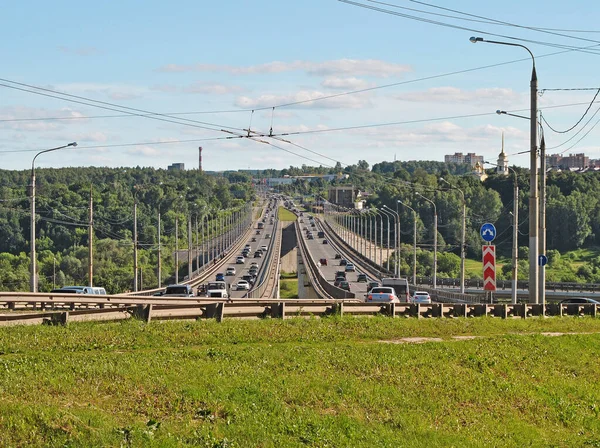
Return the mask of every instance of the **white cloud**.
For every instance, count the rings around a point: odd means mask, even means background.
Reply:
[[[453,87],[438,87],[436,88],[431,88],[425,91],[409,92],[401,94],[395,96],[398,100],[415,102],[454,103],[467,103],[487,101],[492,100],[500,102],[517,102],[522,96],[511,89],[495,88],[484,88],[469,91]]]
[[[69,124],[79,124],[85,120],[83,114],[69,108],[65,108],[52,110],[40,108],[35,108],[20,106],[9,106],[0,108],[0,129],[11,129],[19,131],[36,132],[42,132],[58,130]],[[54,120],[57,118],[74,118],[71,120]]]
[[[151,157],[156,156],[160,154],[160,151],[154,148],[148,146],[142,145],[140,145],[125,151],[129,154],[134,155],[138,155],[146,157]]]
[[[241,92],[243,89],[238,86],[229,86],[221,84],[195,83],[181,89],[185,93],[196,93],[209,94],[222,95]]]
[[[354,77],[349,77],[345,78],[339,77],[328,77],[320,84],[325,88],[345,90],[359,90],[367,88],[374,86],[373,84],[361,79]]]
[[[252,98],[245,96],[237,97],[235,105],[244,109],[255,108],[271,107],[285,104],[298,103],[286,107],[303,108],[342,109],[358,109],[372,106],[368,96],[364,94],[347,95],[318,100],[330,95],[317,91],[301,91],[290,95],[262,95],[257,98]]]
[[[346,75],[385,77],[400,76],[412,70],[410,66],[369,59],[365,60],[345,59],[320,62],[300,61],[286,62],[276,61],[258,65],[242,67],[227,65],[203,64],[188,65],[170,64],[160,67],[157,71],[166,72],[224,72],[236,75],[267,74],[275,74],[294,71],[303,71],[308,74],[317,76]]]
[[[104,96],[112,100],[121,101],[140,98],[147,92],[147,88],[128,84],[111,84],[81,82],[79,83],[71,83],[58,85],[50,89],[60,92],[85,96]]]

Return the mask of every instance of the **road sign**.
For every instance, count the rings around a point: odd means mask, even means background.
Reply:
[[[482,245],[483,261],[483,270],[484,286],[484,290],[491,291],[496,291],[496,267],[495,263],[496,259],[495,252],[495,245]]]
[[[548,260],[546,256],[542,254],[540,254],[538,258],[538,265],[540,266],[544,266],[547,264]]]
[[[483,224],[480,230],[480,234],[483,240],[489,242],[493,241],[495,239],[496,235],[496,229],[494,225],[490,223],[487,223]]]

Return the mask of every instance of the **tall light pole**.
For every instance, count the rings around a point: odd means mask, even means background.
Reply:
[[[395,238],[394,242],[395,244],[396,258],[397,262],[396,265],[395,274],[396,278],[400,278],[400,267],[401,263],[400,254],[400,219],[399,214],[397,210],[395,211],[389,207],[388,208],[384,203],[383,207],[395,216],[395,224],[394,228]],[[398,206],[396,202],[396,210]]]
[[[460,293],[464,294],[465,290],[465,269],[466,235],[466,203],[465,198],[464,191],[446,181],[444,178],[440,177],[439,179],[448,185],[452,189],[456,190],[460,192],[462,196],[462,219],[461,242],[461,255],[460,278]]]
[[[416,266],[417,244],[417,213],[413,208],[399,200],[396,202],[406,207],[411,210],[412,210],[413,214],[414,221],[413,236],[413,285],[417,286],[416,285]]]
[[[437,215],[437,211],[436,204],[430,199],[425,197],[417,191],[416,194],[433,205],[434,213],[434,227],[433,244],[434,248],[433,263],[433,289],[437,289],[437,220],[438,222]]]
[[[37,292],[38,288],[37,273],[36,242],[35,204],[35,196],[36,192],[35,185],[36,180],[35,175],[35,166],[34,166],[36,158],[41,154],[58,150],[69,147],[77,147],[76,141],[65,145],[40,151],[33,157],[31,168],[31,221],[30,228],[31,226],[30,243],[30,292]]]
[[[525,46],[520,44],[505,42],[485,40],[480,37],[470,37],[471,43],[482,42],[501,45],[520,47],[526,50],[530,55],[533,63],[532,68],[530,86],[530,185],[529,208],[529,301],[532,303],[539,303],[539,296],[538,279],[539,275],[538,264],[538,254],[539,244],[538,237],[539,217],[537,158],[537,75],[535,65],[535,59],[533,53]]]
[[[386,216],[387,220],[387,256],[386,267],[387,271],[389,271],[390,249],[390,221],[392,216],[393,216],[391,212],[388,211],[383,208],[382,208],[378,210],[383,213]]]

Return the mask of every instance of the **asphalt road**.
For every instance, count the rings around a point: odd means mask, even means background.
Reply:
[[[247,274],[252,262],[257,262],[260,270],[267,254],[260,258],[253,258],[256,250],[264,245],[268,247],[271,239],[266,238],[267,233],[273,238],[273,231],[274,225],[270,224],[270,218],[274,216],[274,209],[270,210],[269,215],[264,224],[264,229],[260,229],[260,235],[256,235],[258,222],[253,223],[253,231],[251,237],[247,240],[245,244],[250,244],[251,248],[249,258],[245,258],[245,263],[241,264],[236,264],[236,258],[241,255],[241,251],[229,254],[227,262],[219,272],[225,274],[227,268],[231,266],[236,269],[236,274],[232,276],[225,276],[225,280],[229,288],[229,294],[231,298],[241,298],[248,292],[245,290],[236,290],[234,287],[243,275]],[[251,241],[252,237],[256,238],[256,242]],[[210,281],[216,280],[213,277]]]
[[[300,227],[302,232],[302,236],[305,240],[309,251],[315,262],[318,263],[321,258],[327,259],[327,266],[322,266],[319,268],[326,279],[333,284],[335,280],[335,273],[340,270],[345,270],[345,266],[339,264],[340,260],[335,260],[336,250],[329,244],[323,244],[323,240],[328,238],[318,238],[318,232],[323,230],[317,222],[315,228],[311,227],[309,220],[306,216],[299,218],[305,222],[300,222]],[[367,291],[367,283],[362,282],[360,283],[356,282],[359,271],[354,272],[347,272],[346,277],[350,285],[350,292],[354,293],[359,300],[363,300]],[[306,236],[305,228],[312,229],[314,239],[310,241]]]

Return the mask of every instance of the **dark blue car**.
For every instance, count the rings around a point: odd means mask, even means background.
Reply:
[[[216,279],[214,280],[219,281],[225,281],[225,277],[223,273],[217,273],[216,275]]]

